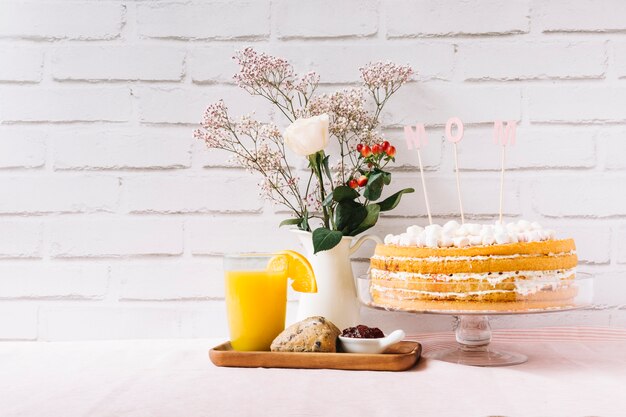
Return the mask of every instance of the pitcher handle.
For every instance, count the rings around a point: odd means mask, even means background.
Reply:
[[[379,244],[383,244],[383,242],[378,236],[374,235],[365,235],[361,237],[350,247],[349,251],[350,255],[354,254],[365,241],[370,240],[371,240]]]

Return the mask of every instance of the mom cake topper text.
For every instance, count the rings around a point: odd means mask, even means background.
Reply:
[[[493,143],[497,145],[501,146],[501,163],[500,186],[499,211],[499,221],[502,222],[503,212],[503,196],[505,163],[506,147],[509,145],[513,146],[516,142],[516,135],[517,121],[512,120],[504,122],[501,120],[495,120],[493,128]],[[416,149],[417,153],[424,198],[428,216],[429,222],[432,225],[432,219],[431,212],[423,169],[420,149],[428,144],[428,139],[425,128],[424,123],[417,123],[414,128],[411,126],[404,126],[404,132],[407,149],[410,150]],[[445,138],[453,144],[457,192],[461,218],[461,222],[464,223],[464,212],[462,202],[458,158],[457,145],[463,137],[464,131],[464,125],[460,118],[456,117],[452,117],[448,119],[445,128]]]

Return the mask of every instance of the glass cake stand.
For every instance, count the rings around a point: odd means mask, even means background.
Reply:
[[[485,304],[472,306],[467,303],[463,309],[451,308],[449,303],[442,303],[439,309],[434,302],[424,309],[409,309],[400,305],[390,306],[377,305],[369,288],[373,285],[368,274],[357,278],[357,292],[361,303],[370,308],[387,311],[426,314],[450,315],[457,318],[455,333],[457,346],[453,348],[436,349],[423,356],[430,358],[458,364],[476,366],[504,366],[520,364],[528,360],[527,356],[517,353],[492,349],[490,345],[492,334],[489,318],[496,315],[519,315],[564,312],[592,306],[593,290],[593,277],[589,274],[577,272],[576,277],[561,281],[549,280],[533,280],[533,285],[549,297],[559,290],[567,291],[565,299],[540,302],[534,301],[528,295],[515,295],[516,299],[508,301],[516,308],[506,309],[506,302],[498,303],[499,309],[484,309]],[[442,282],[435,284],[437,292],[451,292],[453,288],[445,288],[454,284],[454,291],[459,292],[459,283]],[[528,282],[519,284],[528,287]],[[401,291],[403,288],[394,288]]]

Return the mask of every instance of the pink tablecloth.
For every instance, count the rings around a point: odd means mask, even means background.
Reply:
[[[187,340],[26,343],[0,343],[0,416],[90,416],[168,416],[350,416],[567,416],[626,416],[626,329],[558,329],[501,331],[495,333],[494,341],[504,347],[527,354],[531,359],[525,364],[512,367],[492,368],[470,367],[423,359],[414,370],[399,373],[316,370],[253,369],[217,368],[208,361],[207,350],[219,340]],[[437,345],[451,343],[450,334],[415,335],[424,343],[426,352]]]

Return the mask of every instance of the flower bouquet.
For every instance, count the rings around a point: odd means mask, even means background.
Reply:
[[[269,100],[285,117],[289,125],[283,132],[274,123],[261,123],[248,114],[236,120],[231,117],[223,101],[209,105],[204,114],[200,128],[195,131],[195,137],[204,141],[209,148],[224,150],[232,154],[234,163],[250,171],[261,174],[260,192],[266,198],[289,209],[294,215],[279,225],[295,225],[301,230],[312,231],[314,253],[334,248],[344,236],[356,236],[375,225],[381,212],[392,210],[398,205],[403,194],[413,192],[413,188],[407,188],[381,199],[384,187],[391,183],[391,173],[384,169],[395,160],[396,150],[378,131],[380,114],[391,96],[414,74],[412,68],[391,63],[376,62],[361,68],[362,87],[346,89],[327,94],[316,94],[320,76],[313,72],[298,77],[287,60],[247,48],[234,54],[241,70],[233,77],[238,85],[252,95]],[[288,159],[287,149],[308,160],[308,171],[302,179]],[[339,155],[334,157],[325,153],[331,137],[337,142]]]

